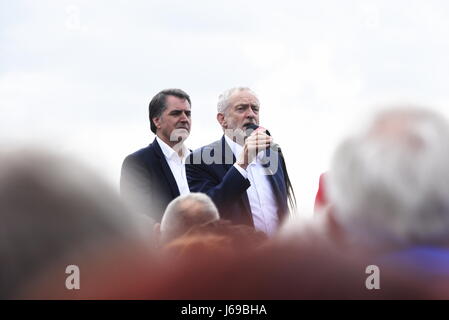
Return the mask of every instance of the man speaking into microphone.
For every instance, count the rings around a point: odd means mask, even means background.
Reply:
[[[217,108],[217,119],[223,130],[224,134],[220,140],[194,151],[186,162],[186,172],[190,190],[194,192],[202,192],[208,194],[217,206],[221,218],[229,220],[237,224],[244,224],[252,226],[268,235],[274,234],[282,220],[289,214],[288,201],[293,208],[295,201],[293,190],[288,175],[282,153],[266,130],[259,126],[260,103],[256,95],[251,89],[244,87],[237,87],[225,91],[219,97]]]

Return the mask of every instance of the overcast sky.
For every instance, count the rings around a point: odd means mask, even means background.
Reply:
[[[249,86],[259,94],[261,105],[261,124],[269,129],[276,141],[282,146],[298,199],[301,214],[310,215],[320,173],[326,171],[337,143],[353,128],[379,107],[400,103],[410,103],[432,107],[447,115],[449,111],[449,2],[442,0],[399,0],[234,1],[180,1],[0,0],[0,142],[3,147],[33,144],[59,150],[85,162],[118,189],[121,162],[126,155],[149,144],[154,138],[150,131],[147,110],[151,97],[166,87],[180,87],[192,97],[192,133],[186,145],[194,149],[218,139],[222,133],[215,118],[217,97],[225,89],[235,86]]]

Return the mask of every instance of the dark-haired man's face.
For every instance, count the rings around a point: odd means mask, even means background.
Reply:
[[[169,95],[167,96],[165,101],[166,107],[161,116],[152,119],[157,129],[157,135],[166,143],[171,146],[177,144],[181,139],[184,140],[189,136],[191,125],[191,110],[189,102],[185,99],[184,99]]]

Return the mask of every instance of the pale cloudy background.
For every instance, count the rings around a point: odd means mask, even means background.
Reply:
[[[350,129],[361,123],[361,119],[385,103],[410,102],[433,107],[447,114],[449,103],[448,79],[449,71],[449,2],[441,0],[388,0],[248,1],[188,1],[0,0],[0,142],[3,149],[30,143],[68,153],[86,162],[118,189],[121,161],[128,154],[150,143],[153,139],[147,118],[147,103],[156,92],[168,87],[179,87],[190,93],[193,104],[193,130],[187,146],[194,149],[219,138],[221,131],[215,119],[217,95],[223,90],[236,85],[250,86],[259,94],[261,102],[261,124],[269,129],[284,151],[300,205],[300,214],[311,215],[319,174],[327,169],[335,146]]]

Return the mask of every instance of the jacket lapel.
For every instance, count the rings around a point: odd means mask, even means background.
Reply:
[[[230,147],[227,143],[224,134],[221,140],[221,145],[222,163],[226,172],[231,168],[236,161],[236,159]]]
[[[224,165],[225,171],[226,172],[233,166],[236,161],[235,155],[233,153],[230,147],[227,143],[224,134],[221,140],[222,150],[222,160]],[[247,193],[245,192],[244,192],[241,197],[246,210],[249,214],[252,224],[253,222],[252,213]]]
[[[174,198],[180,195],[179,189],[177,185],[176,181],[170,168],[160,147],[156,139],[155,139],[152,144],[154,148],[156,156],[158,157],[162,170],[163,175],[165,176],[166,180],[168,182],[173,198]]]
[[[279,218],[281,218],[285,215],[287,208],[285,207],[286,199],[286,191],[284,181],[283,174],[280,163],[283,159],[278,159],[278,166],[275,174],[273,171],[268,168],[265,168],[268,172],[267,176],[272,188],[272,190],[275,196],[278,209],[277,213]],[[279,153],[277,157],[280,157]]]

